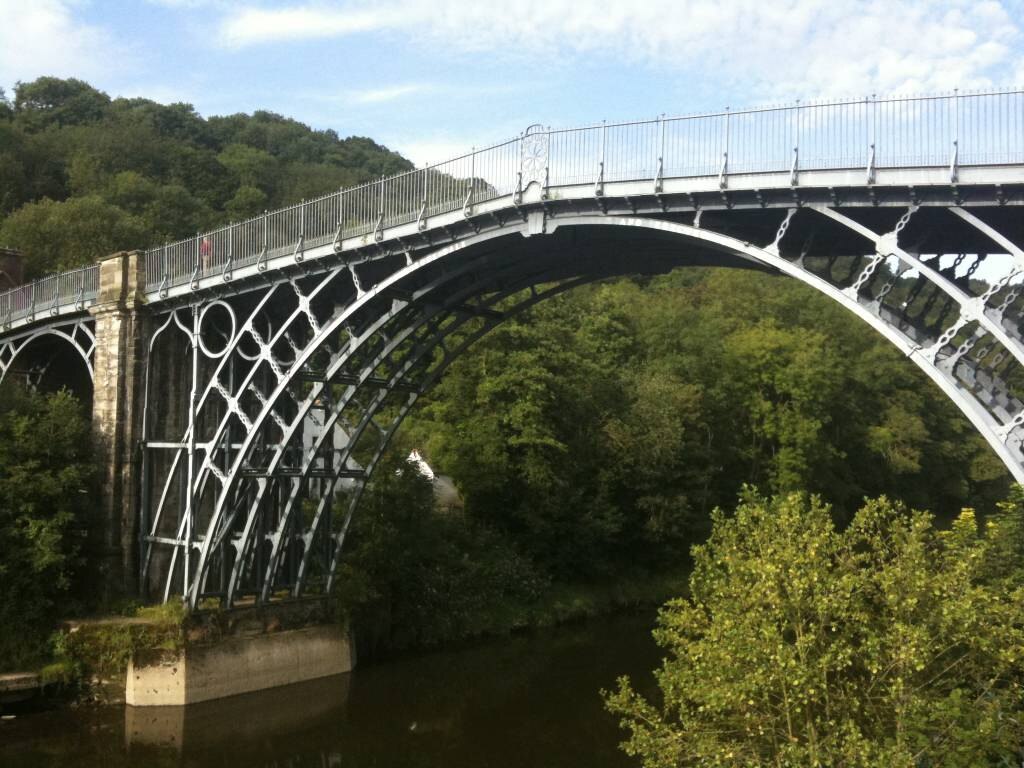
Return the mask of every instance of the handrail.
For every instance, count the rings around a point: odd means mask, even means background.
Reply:
[[[264,214],[234,225],[146,251],[147,291],[190,284],[198,287],[198,279],[223,273],[229,252],[232,271],[258,262],[261,268],[271,256],[292,255],[299,261],[305,249],[361,236],[377,240],[389,226],[423,222],[427,216],[462,211],[469,215],[475,205],[519,192],[534,179],[546,188],[587,183],[600,192],[606,183],[653,179],[660,188],[665,178],[716,177],[724,187],[731,174],[782,172],[795,183],[800,172],[841,168],[861,168],[869,184],[879,169],[906,167],[947,167],[953,183],[960,167],[1024,162],[1024,89],[996,90],[817,101],[633,121],[608,122],[580,128],[534,129],[506,141],[440,163],[386,177]]]
[[[0,330],[7,330],[13,323],[27,318],[31,320],[41,313],[50,316],[61,314],[63,308],[69,307],[66,312],[81,312],[97,298],[99,287],[99,264],[94,264],[43,277],[0,293]]]

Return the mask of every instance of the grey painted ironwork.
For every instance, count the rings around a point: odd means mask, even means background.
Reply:
[[[430,167],[380,179],[146,252],[147,308],[153,329],[147,340],[140,504],[140,582],[155,596],[184,598],[194,609],[207,601],[260,603],[330,590],[354,509],[401,420],[463,350],[511,314],[586,281],[697,264],[763,269],[798,279],[850,310],[899,348],[960,408],[1018,480],[1024,480],[1024,218],[1024,90],[984,93],[835,101],[557,130],[535,125],[515,139]]]
[[[783,174],[786,185],[803,183],[801,170],[860,170],[860,184],[875,184],[882,169],[925,168],[943,169],[942,179],[955,184],[963,167],[1021,164],[1024,160],[1024,90],[810,102],[780,106],[554,130],[535,124],[518,137],[438,164],[373,181],[146,252],[147,288],[162,296],[172,287],[187,285],[199,288],[202,277],[230,278],[234,270],[286,254],[299,261],[315,246],[367,236],[379,242],[389,229],[446,213],[473,211],[474,207],[509,196],[514,200],[532,183],[546,190],[584,185],[600,197],[607,183],[648,181],[657,187],[667,178],[711,178],[717,188],[728,189],[734,177],[755,174]]]
[[[0,334],[40,320],[80,313],[95,302],[99,285],[99,265],[92,265],[45,277],[0,293]]]
[[[517,140],[437,166],[374,182],[224,230],[227,268],[207,235],[187,243],[160,249],[160,269],[148,272],[170,312],[164,326],[186,334],[193,361],[191,409],[182,435],[146,436],[147,451],[174,454],[143,501],[147,510],[142,579],[150,583],[159,570],[164,598],[180,593],[194,608],[206,600],[264,602],[331,588],[348,526],[366,483],[403,418],[460,352],[511,312],[573,285],[613,274],[668,268],[664,262],[555,259],[512,255],[521,239],[604,227],[677,237],[679,254],[670,264],[686,264],[688,251],[718,254],[706,262],[760,267],[796,277],[847,307],[899,347],[956,403],[1018,478],[1024,478],[1024,397],[1018,380],[1024,353],[1017,317],[1024,258],[1015,237],[989,222],[989,213],[1024,204],[1024,139],[997,126],[1018,125],[1024,112],[1022,93],[1015,91],[979,96],[842,102],[556,131],[534,125]],[[202,340],[201,307],[206,295],[224,297],[222,343],[213,351]],[[943,215],[936,248],[922,251],[920,217]],[[975,116],[974,145],[969,153],[950,112]],[[971,280],[992,253],[1008,256],[1010,266]],[[979,149],[996,134],[1007,139],[993,152]],[[794,146],[775,154],[770,135]],[[253,263],[261,282],[244,282]],[[243,307],[233,295],[255,297]],[[963,99],[982,99],[964,111]]]
[[[934,206],[931,213],[970,225],[960,247],[1001,239],[1012,262],[997,281],[964,281],[988,255],[982,253],[952,272],[943,253],[915,253],[906,234],[922,209],[915,202],[861,208],[888,225],[864,224],[857,209],[815,205],[710,209],[698,217],[684,199],[656,201],[658,215],[688,207],[691,212],[672,220],[643,214],[641,201],[606,200],[588,210],[545,211],[543,201],[525,201],[526,215],[450,233],[448,244],[417,243],[413,255],[371,247],[361,261],[339,261],[319,272],[298,272],[261,290],[245,317],[224,303],[221,343],[214,350],[203,339],[198,304],[170,311],[163,327],[185,333],[193,356],[192,402],[184,437],[147,440],[151,451],[172,451],[175,456],[150,502],[143,577],[151,579],[154,552],[170,553],[162,572],[164,596],[180,593],[196,607],[205,599],[266,601],[331,587],[349,521],[367,480],[403,417],[464,347],[516,310],[582,281],[653,268],[632,258],[612,265],[599,259],[533,260],[502,255],[525,236],[540,237],[539,244],[561,231],[600,228],[666,234],[678,239],[680,265],[692,249],[717,253],[721,264],[759,266],[798,278],[850,309],[894,343],[960,406],[1006,464],[1020,477],[1024,403],[1014,378],[1024,358],[1016,315],[1020,248],[972,212],[955,205]],[[844,269],[837,269],[835,254],[807,247],[817,229],[830,226],[848,235]],[[908,321],[920,308],[949,300],[956,311]],[[765,216],[775,223],[760,240],[737,237],[728,230],[763,231]],[[376,282],[354,277],[382,265]],[[892,304],[896,285],[903,287],[902,304]],[[908,288],[917,279],[927,282],[927,292]],[[188,489],[185,497],[172,502],[177,487]],[[462,335],[463,327],[475,320],[480,326]],[[1024,204],[1024,182],[1015,199]],[[749,213],[761,220],[743,223]]]
[[[93,379],[93,362],[95,343],[94,324],[86,310],[95,303],[99,285],[99,265],[94,265],[50,276],[0,293],[0,382],[17,369],[30,385],[36,385],[54,363],[55,355],[32,355],[43,347],[40,342],[55,340],[62,342],[57,349],[69,349],[82,360],[90,380]],[[27,364],[25,358],[34,358]]]
[[[29,384],[34,386],[53,364],[54,358],[53,354],[40,356],[28,363],[24,360],[40,347],[40,342],[56,339],[61,342],[57,349],[70,349],[80,358],[87,371],[90,381],[94,378],[93,359],[96,341],[93,321],[88,316],[48,318],[46,322],[0,337],[0,384],[10,374],[20,370]]]

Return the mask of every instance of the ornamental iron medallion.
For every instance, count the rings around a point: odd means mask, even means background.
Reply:
[[[536,182],[542,186],[546,183],[548,160],[549,134],[541,124],[533,124],[524,132],[521,143],[521,162],[522,184],[525,189],[531,182]]]

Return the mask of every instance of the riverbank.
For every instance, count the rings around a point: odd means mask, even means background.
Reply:
[[[544,766],[548,768],[627,768],[633,764],[616,746],[623,736],[616,719],[605,711],[599,691],[611,689],[619,675],[648,681],[661,655],[651,637],[653,612],[643,611],[579,622],[476,643],[473,647],[422,652],[361,667],[346,675],[166,712],[139,712],[126,707],[59,708],[0,723],[0,764],[7,768],[48,768],[70,764],[82,768],[139,768],[160,765],[188,765],[195,768],[302,765],[344,765],[350,768],[455,768]]]
[[[624,614],[646,611],[652,613],[669,600],[687,593],[691,565],[687,562],[679,567],[653,572],[640,571],[613,579],[583,583],[553,583],[531,600],[509,599],[486,602],[473,614],[460,623],[447,625],[449,632],[425,642],[405,642],[406,634],[388,636],[386,627],[354,624],[354,632],[358,656],[362,660],[381,660],[444,648],[461,648],[491,639]]]
[[[381,626],[356,627],[354,633],[360,663],[376,663],[431,651],[464,649],[498,638],[520,635],[566,625],[639,612],[651,613],[666,601],[685,592],[689,571],[688,567],[654,573],[638,572],[623,578],[585,584],[552,584],[534,600],[485,601],[468,622],[450,625],[452,632],[425,643],[394,643]],[[51,705],[120,703],[124,694],[123,678],[130,658],[139,651],[176,653],[187,643],[208,640],[224,620],[214,611],[187,622],[177,604],[134,609],[129,616],[86,619],[66,623],[53,637],[51,658],[26,674],[38,681],[37,694],[48,698]],[[27,696],[5,702],[5,712],[29,711],[36,706],[24,704]],[[352,617],[335,611],[313,617],[347,623]],[[282,626],[279,618],[269,621],[274,630]]]

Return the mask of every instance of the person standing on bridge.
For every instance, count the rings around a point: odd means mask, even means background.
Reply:
[[[204,236],[201,240],[199,248],[199,252],[201,268],[201,273],[205,274],[210,265],[212,256],[212,244],[208,236]]]

